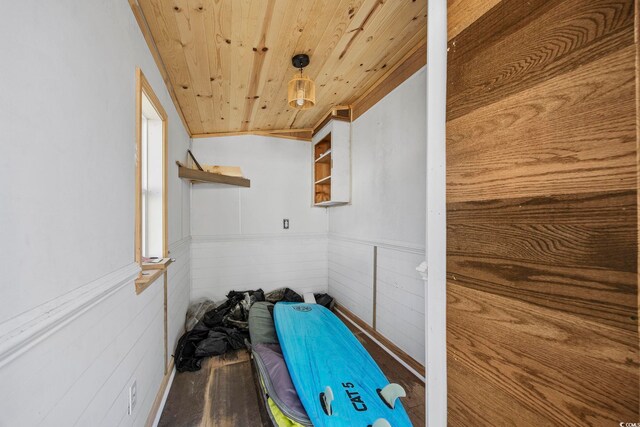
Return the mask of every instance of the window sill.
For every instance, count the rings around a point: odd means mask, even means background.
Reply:
[[[163,258],[160,262],[152,263],[151,262],[147,263],[142,263],[141,267],[143,271],[150,270],[163,269],[163,270],[167,268],[174,260],[171,258]]]
[[[143,263],[141,266],[142,270],[139,276],[135,281],[136,294],[140,294],[152,284],[167,271],[167,267],[174,261],[170,258],[164,258],[161,262],[157,263]]]

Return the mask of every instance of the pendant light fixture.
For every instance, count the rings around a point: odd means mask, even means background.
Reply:
[[[303,70],[310,62],[309,56],[305,54],[298,54],[292,57],[292,63],[294,67],[300,70],[300,72],[295,74],[288,84],[288,103],[291,107],[304,110],[311,108],[315,105],[315,83],[307,76],[303,74]]]

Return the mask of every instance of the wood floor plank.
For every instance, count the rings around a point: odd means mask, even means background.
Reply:
[[[449,42],[447,102],[447,271],[447,325],[449,424],[454,425],[617,425],[624,419],[640,419],[638,341],[637,116],[634,14],[635,0],[503,0]]]
[[[448,41],[459,35],[464,30],[483,16],[492,8],[503,1],[501,0],[447,0],[447,23]]]
[[[634,303],[636,296],[635,282],[637,275],[633,273],[573,267],[552,266],[524,261],[514,261],[497,258],[475,258],[472,254],[448,256],[449,279],[454,283],[524,302],[532,303],[539,307],[552,308],[583,317],[587,319],[633,331],[637,329],[637,313]]]
[[[536,198],[525,198],[453,203],[449,205],[448,220],[448,276],[451,281],[462,285],[582,316],[589,319],[631,330],[637,328],[637,230],[636,191],[614,193],[597,193]]]
[[[506,298],[448,283],[448,353],[451,361],[449,377],[458,382],[471,371],[481,387],[483,383],[504,393],[504,397],[494,403],[503,407],[485,407],[479,412],[490,413],[497,424],[505,424],[514,413],[503,414],[504,404],[525,408],[523,414],[530,412],[548,420],[541,424],[568,425],[577,424],[600,425],[617,423],[622,419],[636,419],[639,404],[637,373],[640,366],[636,333],[608,327],[554,310],[542,310],[525,303],[514,302]],[[466,368],[461,371],[455,371],[460,364]],[[477,326],[472,329],[468,327],[470,322]],[[491,404],[492,399],[486,399],[485,404]]]
[[[208,361],[204,361],[201,371],[191,372],[176,373],[157,427],[192,427],[200,425],[205,404],[205,398],[204,391],[207,385],[210,371]]]
[[[407,397],[402,400],[404,406],[414,426],[422,426],[425,422],[425,384],[421,381],[413,374],[374,342],[369,337],[354,326],[348,322],[344,324],[350,329],[376,362],[390,381],[400,384],[404,388],[407,393]]]
[[[629,256],[637,252],[637,224],[636,191],[615,193],[594,193],[536,198],[505,199],[483,202],[462,202],[449,204],[448,221],[449,244],[448,251],[450,255],[474,254],[477,258],[494,257],[512,260],[523,260],[554,265],[596,268],[633,273],[637,271],[637,257]]]
[[[528,225],[534,225],[543,222],[561,225],[567,225],[586,226],[591,225],[604,227],[609,225],[616,225],[620,226],[628,224],[627,210],[632,209],[634,213],[636,209],[631,206],[637,195],[636,189],[626,191],[614,192],[596,192],[576,194],[554,195],[543,197],[532,197],[524,196],[512,198],[485,200],[477,200],[447,203],[447,219],[455,223],[463,220],[468,224],[481,224],[507,222]]]
[[[564,0],[535,0],[527,1],[525,5],[519,0],[501,0],[496,2],[481,2],[485,5],[493,3],[492,8],[478,8],[485,13],[477,15],[477,11],[463,13],[464,20],[471,19],[474,14],[476,19],[466,23],[466,27],[459,31],[453,37],[449,36],[448,63],[456,67],[461,61],[470,60],[498,41],[509,36],[525,27],[548,12]],[[450,15],[455,13],[456,9],[467,9],[471,0],[448,0],[448,21],[452,21]],[[451,22],[448,22],[448,32],[452,31]],[[447,77],[456,78],[456,76],[449,76]]]
[[[519,402],[514,400],[510,394],[488,382],[477,372],[460,363],[454,355],[449,354],[447,362],[448,369],[451,373],[448,377],[448,425],[458,427],[478,426],[476,427],[517,426],[554,426],[549,420]]]
[[[609,225],[601,228],[586,226],[561,225],[542,223],[537,225],[503,224],[490,223],[486,224],[449,223],[447,227],[452,236],[449,253],[453,255],[473,253],[476,258],[494,257],[507,260],[526,260],[532,263],[540,263],[597,269],[601,268],[632,273],[636,271],[636,259],[628,255],[636,253],[636,234],[633,220],[625,225],[613,226]],[[633,287],[633,280],[627,284]],[[503,239],[495,239],[499,235]]]
[[[207,426],[226,427],[234,427],[239,426],[256,427],[269,426],[259,418],[259,404],[255,390],[255,386],[249,360],[245,362],[222,366],[214,371],[212,386],[209,391],[209,397],[212,403]]]
[[[245,350],[230,352],[220,356],[204,359],[201,371],[177,373],[171,387],[158,426],[163,427],[186,427],[231,426],[241,425],[254,426],[270,426],[268,419],[262,417],[253,380],[249,355]],[[250,424],[243,424],[248,418],[250,413]]]
[[[251,427],[272,426],[271,422],[259,394],[259,386],[248,352],[241,350],[203,360],[201,371],[193,372],[177,373],[172,384],[158,425],[162,427],[227,427],[234,426]],[[407,397],[403,399],[403,404],[414,426],[424,425],[425,415],[425,390],[424,383],[387,353],[367,336],[347,322],[346,324],[370,353],[390,381],[401,384],[407,392]]]
[[[635,69],[633,62],[635,52],[633,47],[629,47],[562,75],[447,123],[447,202],[487,200],[527,196],[531,197],[604,191],[635,190],[636,180]]]
[[[534,1],[507,0],[487,15],[491,17],[470,27],[456,39],[451,41],[449,50],[448,97],[447,118],[456,119],[476,109],[532,87],[553,77],[559,76],[620,49],[633,45],[633,2],[628,0],[572,0],[544,2]]]

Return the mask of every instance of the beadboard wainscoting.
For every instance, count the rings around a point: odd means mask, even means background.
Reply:
[[[178,340],[184,331],[185,323],[185,314],[187,311],[190,299],[190,291],[191,267],[190,263],[191,247],[191,238],[189,236],[169,246],[170,256],[176,260],[168,268],[167,301],[168,339],[168,356],[172,356]]]
[[[421,364],[425,364],[424,343],[424,282],[415,268],[424,260],[424,248],[415,245],[396,242],[374,241],[363,240],[330,233],[328,245],[328,292],[336,298],[337,302],[389,340]]]
[[[191,295],[192,301],[204,296],[217,301],[223,300],[230,290],[244,290],[262,288],[265,292],[282,287],[290,287],[299,293],[308,292],[327,292],[328,271],[327,238],[326,233],[293,233],[288,235],[276,234],[213,236],[192,236],[192,284]]]
[[[330,237],[328,245],[328,282],[329,294],[333,296],[339,304],[351,311],[368,325],[373,327],[373,299],[374,245],[359,243]]]
[[[13,337],[12,348],[3,348],[3,364],[0,368],[0,398],[4,407],[0,414],[0,425],[143,425],[160,384],[164,373],[163,330],[163,286],[156,282],[140,295],[135,294],[134,280],[140,268],[133,264],[75,290],[73,295],[66,295],[11,320],[13,329],[26,338]],[[127,417],[128,387],[135,377],[137,381],[138,402],[129,422],[123,424],[123,417]],[[34,402],[29,411],[24,411],[23,402]],[[5,333],[0,339],[5,343],[8,337]],[[8,321],[0,327],[5,332]],[[4,357],[13,352],[13,357]]]
[[[419,254],[408,248],[389,248],[380,245],[377,250],[377,264],[376,275],[377,279],[376,318],[376,330],[389,339],[421,364],[425,365],[425,334],[424,289],[425,283],[415,268],[425,259],[424,251]]]
[[[102,425],[106,426],[129,425],[144,425],[160,388],[165,371],[164,339],[164,289],[162,276],[141,294],[136,296],[134,282],[140,270],[138,264],[132,263],[73,291],[0,324],[0,397],[3,409],[0,413],[0,425]],[[171,255],[177,261],[168,270],[167,299],[169,357],[177,339],[184,329],[184,315],[189,301],[190,239],[186,238],[170,245]],[[136,381],[137,402],[131,415],[127,415],[129,388]],[[22,402],[37,402],[30,411],[23,411]]]

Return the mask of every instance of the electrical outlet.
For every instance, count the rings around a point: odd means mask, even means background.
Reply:
[[[128,414],[130,415],[132,414],[137,402],[137,381],[136,383],[135,379],[129,388],[129,395]]]
[[[283,228],[285,229],[289,229],[289,219],[283,219]]]

